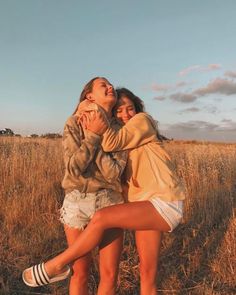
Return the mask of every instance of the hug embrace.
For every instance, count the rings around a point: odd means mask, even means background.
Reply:
[[[60,219],[64,226],[68,246],[66,250],[49,260],[26,269],[22,274],[23,280],[28,286],[36,287],[62,280],[70,277],[69,295],[89,295],[88,286],[89,269],[91,262],[91,252],[95,247],[99,246],[99,264],[100,280],[97,295],[115,295],[119,267],[119,263],[123,242],[123,229],[133,230],[140,262],[140,294],[145,295],[157,294],[156,280],[158,269],[158,262],[163,232],[171,232],[177,227],[183,217],[183,202],[185,198],[185,190],[177,176],[170,158],[160,143],[157,125],[154,119],[145,112],[143,101],[129,90],[125,88],[114,89],[112,85],[105,77],[95,77],[85,85],[80,97],[80,101],[73,115],[66,121],[63,138],[65,173],[62,183],[65,193],[65,197],[60,213]]]

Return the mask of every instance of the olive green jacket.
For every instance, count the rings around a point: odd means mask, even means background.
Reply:
[[[77,188],[81,192],[95,192],[101,189],[110,189],[121,192],[122,191],[120,182],[122,174],[126,165],[127,157],[127,152],[123,151],[119,152],[104,152],[101,146],[101,136],[87,130],[84,131],[81,125],[76,123],[77,117],[72,115],[67,121],[64,128],[63,139],[65,174],[62,182],[62,186],[67,193]],[[118,127],[116,122],[113,119],[110,123],[113,128],[117,129]]]

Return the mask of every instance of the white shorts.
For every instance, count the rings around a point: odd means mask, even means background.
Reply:
[[[109,206],[123,203],[124,201],[121,193],[108,189],[101,189],[96,192],[92,193],[82,193],[78,190],[74,190],[66,195],[65,196],[62,208],[60,210],[60,219],[62,223],[72,228],[77,228],[83,230],[90,221],[95,212],[100,209]]]
[[[172,232],[177,226],[180,222],[183,216],[183,201],[179,200],[177,201],[173,201],[169,202],[161,200],[159,197],[154,197],[148,200],[153,204],[153,205],[166,222],[167,222],[171,229],[169,232]]]

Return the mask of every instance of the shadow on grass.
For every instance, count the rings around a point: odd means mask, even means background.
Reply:
[[[217,257],[219,249],[223,241],[228,228],[229,222],[232,221],[233,214],[233,210],[236,206],[236,191],[232,194],[224,195],[215,192],[203,202],[193,202],[192,214],[188,219],[187,224],[182,224],[173,232],[172,243],[162,251],[159,267],[158,285],[164,294],[176,294],[180,295],[187,294],[203,294],[201,290],[206,286],[217,294],[235,294],[236,290],[233,286],[223,282],[215,282],[213,270],[211,268],[211,264]],[[170,281],[177,282],[177,287],[170,283],[168,291],[166,287]],[[201,208],[201,203],[205,207]]]

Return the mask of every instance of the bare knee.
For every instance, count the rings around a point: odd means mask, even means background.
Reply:
[[[71,280],[75,281],[81,285],[84,285],[88,283],[89,273],[89,267],[81,267],[80,263],[75,262],[72,267],[73,271],[71,278]]]
[[[142,263],[140,263],[140,277],[141,281],[145,282],[154,283],[156,281],[157,271],[157,266],[155,265],[149,265]]]
[[[110,269],[102,269],[104,270],[100,270],[100,283],[109,287],[110,288],[115,288],[117,281],[118,274],[117,271]]]
[[[102,208],[101,210],[96,211],[92,218],[90,222],[93,226],[103,229],[104,227],[104,216]]]

